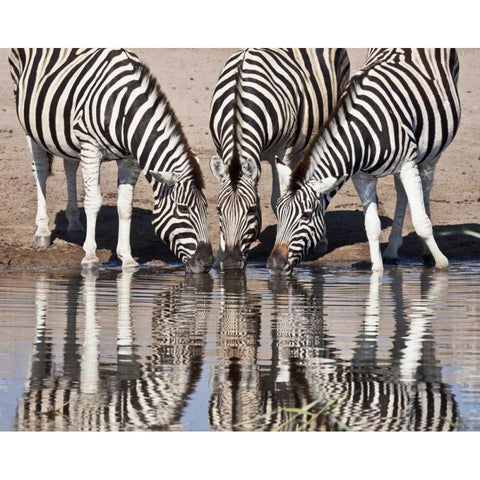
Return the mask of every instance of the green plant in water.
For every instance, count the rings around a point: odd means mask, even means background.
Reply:
[[[274,429],[272,431],[280,431],[286,427],[291,427],[292,430],[297,431],[306,431],[309,425],[322,415],[332,416],[332,410],[338,401],[336,399],[326,403],[318,410],[315,408],[322,403],[322,399],[318,398],[305,406],[300,408],[287,407],[278,409],[279,412],[293,413],[294,415]],[[255,429],[251,428],[251,425],[267,417],[265,415],[261,415],[252,419],[233,425],[234,428],[247,431],[254,431]],[[333,418],[333,422],[338,430],[349,430],[340,420]]]

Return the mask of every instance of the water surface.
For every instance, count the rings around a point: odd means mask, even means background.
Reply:
[[[105,268],[96,275],[83,276],[74,270],[0,274],[0,430],[138,430],[255,430],[480,430],[480,263],[452,265],[447,273],[409,264],[386,270],[383,275],[347,268],[299,269],[293,278],[271,278],[266,268],[250,266],[244,275],[211,274],[186,276],[182,270],[143,268],[133,274]]]

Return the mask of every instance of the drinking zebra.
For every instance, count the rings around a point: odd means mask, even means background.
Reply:
[[[216,262],[223,269],[242,269],[252,242],[258,237],[261,227],[261,214],[257,186],[261,171],[261,159],[271,162],[273,175],[271,202],[274,213],[280,190],[277,169],[293,167],[300,158],[302,153],[335,106],[338,97],[349,77],[349,60],[345,49],[246,49],[237,52],[228,59],[219,77],[212,99],[210,115],[210,130],[218,153],[212,157],[210,165],[213,174],[221,183],[221,190],[218,197],[217,208],[220,219],[220,247]],[[280,161],[275,169],[275,158]]]
[[[388,246],[384,254],[386,259],[395,260],[402,241],[401,235],[407,200],[410,206],[414,229],[423,240],[433,256],[438,268],[446,268],[449,262],[439,249],[434,238],[430,217],[429,198],[435,167],[440,155],[453,139],[460,121],[460,103],[456,87],[458,76],[458,58],[455,49],[371,49],[365,65],[350,81],[332,116],[293,171],[287,172],[283,164],[278,172],[286,176],[280,183],[287,186],[277,204],[278,228],[275,245],[267,263],[271,272],[289,272],[325,235],[324,213],[331,199],[346,181],[351,177],[362,201],[365,215],[365,226],[369,244],[373,270],[381,271],[383,267],[379,241],[381,230],[377,209],[376,183],[379,177],[394,174],[397,193],[395,216]]]
[[[204,182],[197,158],[190,148],[173,110],[154,77],[136,55],[124,49],[13,49],[9,57],[10,68],[14,86],[18,118],[27,135],[27,139],[33,156],[33,167],[37,188],[36,243],[45,246],[51,244],[46,205],[46,183],[53,155],[63,157],[68,186],[68,202],[66,210],[68,233],[71,237],[83,236],[77,205],[76,184],[76,170],[81,164],[85,188],[85,207],[87,226],[82,267],[97,268],[99,263],[96,253],[95,231],[96,219],[102,202],[99,181],[101,160],[116,160],[118,165],[118,204],[119,226],[117,254],[122,261],[123,268],[139,266],[131,255],[130,230],[134,187],[140,171],[143,171],[154,192],[153,226],[157,235],[164,240],[190,271],[197,272],[208,270],[212,262],[211,246],[206,233],[206,200],[202,191]]]

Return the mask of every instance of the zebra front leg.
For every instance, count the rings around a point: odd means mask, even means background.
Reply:
[[[435,168],[438,161],[439,157],[438,157],[430,161],[426,161],[422,163],[419,167],[419,171],[421,179],[422,185],[424,202],[426,214],[427,214],[431,222],[430,199],[430,195],[431,189],[433,185]],[[433,256],[430,252],[426,244],[422,239],[423,250],[422,255],[424,264],[429,265],[433,264],[434,260]]]
[[[396,192],[397,196],[395,212],[391,232],[389,238],[389,242],[387,247],[383,254],[384,263],[392,264],[396,263],[398,256],[398,251],[402,244],[402,234],[404,221],[408,199],[400,178],[398,174],[394,174]]]
[[[102,155],[99,149],[93,144],[83,143],[81,149],[81,164],[85,189],[85,194],[84,207],[87,221],[86,236],[83,248],[85,255],[82,261],[82,268],[89,269],[97,269],[99,266],[99,260],[96,254],[96,243],[95,239],[96,221],[102,202],[100,187],[100,167]]]
[[[421,179],[418,167],[413,161],[407,161],[402,167],[400,173],[400,177],[408,198],[411,212],[413,225],[416,232],[425,242],[435,260],[435,264],[437,268],[448,268],[448,260],[439,249],[433,235],[432,225],[425,209],[424,198]]]
[[[383,271],[383,263],[380,248],[381,223],[379,218],[377,205],[378,201],[376,191],[377,178],[371,176],[362,174],[355,174],[352,178],[356,190],[362,201],[365,219],[365,227],[368,240],[372,265],[372,271]]]
[[[64,159],[64,168],[67,181],[67,199],[66,216],[68,223],[67,232],[68,240],[75,243],[81,243],[84,239],[84,229],[80,221],[80,217],[77,200],[77,187],[76,176],[78,167],[80,162],[78,160],[68,159]]]
[[[216,258],[214,262],[213,267],[215,269],[220,269],[220,264],[222,259],[225,252],[225,241],[223,235],[223,234],[220,230],[219,243],[219,247]]]
[[[117,161],[118,169],[118,197],[117,206],[119,221],[119,227],[117,249],[117,255],[122,262],[122,269],[139,267],[139,265],[133,258],[131,254],[130,235],[133,199],[134,188],[140,172],[137,161],[133,158],[126,158]]]
[[[46,183],[50,169],[51,155],[36,143],[31,137],[27,136],[27,140],[33,159],[33,172],[35,177],[37,190],[37,202],[36,225],[36,230],[34,236],[34,244],[44,247],[49,247],[51,240],[51,234],[49,228],[49,222],[46,204]]]

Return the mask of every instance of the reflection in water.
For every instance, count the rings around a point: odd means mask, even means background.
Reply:
[[[257,354],[261,317],[261,295],[247,291],[246,277],[244,273],[239,274],[226,272],[220,276],[220,319],[218,323],[218,360],[213,369],[210,385],[212,392],[209,411],[209,419],[212,430],[231,430],[235,425],[256,419],[262,408],[262,390],[260,386],[259,369],[257,362]]]
[[[209,294],[212,288],[212,279],[208,276],[187,277],[169,289],[161,291],[153,302],[151,355],[142,362],[136,359],[131,304],[132,272],[121,272],[117,278],[117,302],[118,306],[116,375],[102,373],[100,362],[100,336],[96,303],[96,277],[93,273],[84,276],[81,288],[84,302],[84,331],[83,350],[80,362],[75,352],[65,356],[63,372],[51,371],[51,343],[46,319],[49,284],[47,275],[37,277],[36,294],[36,333],[30,371],[23,399],[19,406],[17,418],[17,430],[111,430],[166,429],[179,420],[186,398],[193,390],[201,369],[207,311],[209,307]],[[76,352],[76,321],[78,301],[78,285],[69,281],[67,304],[66,343]],[[181,311],[185,305],[191,306],[185,316]]]
[[[210,430],[454,430],[461,424],[458,405],[450,387],[442,380],[443,369],[439,354],[444,355],[444,333],[439,333],[439,306],[449,294],[449,275],[422,268],[419,279],[411,282],[412,274],[397,267],[384,274],[336,274],[320,271],[305,271],[293,278],[271,278],[258,269],[254,275],[232,274],[182,276],[171,272],[152,275],[147,272],[101,272],[97,275],[59,277],[54,274],[38,274],[35,279],[35,332],[24,392],[17,409],[16,428],[22,430],[160,430],[178,427],[188,408],[207,419]]]
[[[395,303],[395,318],[394,346],[389,363],[377,362],[376,350],[378,346],[379,316],[379,275],[371,273],[369,294],[365,304],[365,315],[360,334],[357,338],[353,358],[348,364],[340,360],[333,363],[326,363],[320,359],[310,358],[306,365],[306,374],[311,398],[322,398],[324,404],[330,404],[329,413],[320,419],[328,429],[342,427],[349,429],[372,430],[451,430],[455,428],[458,420],[456,402],[441,381],[439,368],[432,370],[428,376],[419,374],[426,362],[429,366],[435,364],[434,351],[430,346],[431,340],[430,320],[432,313],[431,306],[438,298],[440,275],[421,284],[426,286],[419,299],[414,300],[413,313],[407,312],[402,303],[402,289],[401,274],[393,270],[391,281],[392,293]],[[400,336],[404,344],[399,356],[398,350]],[[405,319],[410,319],[409,325],[405,326]]]

